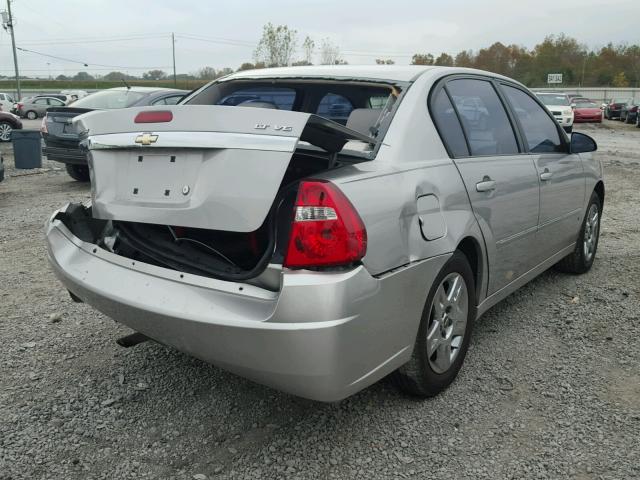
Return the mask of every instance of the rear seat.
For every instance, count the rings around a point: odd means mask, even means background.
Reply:
[[[353,110],[349,116],[346,123],[346,127],[366,135],[371,136],[372,134],[371,129],[377,122],[383,109],[375,109],[359,108]]]

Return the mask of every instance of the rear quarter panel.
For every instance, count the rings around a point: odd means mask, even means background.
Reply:
[[[364,265],[375,276],[402,266],[414,264],[422,260],[441,255],[451,254],[465,237],[472,236],[481,250],[481,257],[486,258],[484,243],[479,227],[472,211],[466,190],[457,169],[444,148],[428,112],[427,99],[430,88],[440,76],[426,73],[417,79],[407,92],[396,114],[375,160],[344,168],[325,174],[326,178],[339,185],[357,209],[367,229],[368,237],[367,253],[363,260]],[[418,198],[425,195],[434,195],[438,200],[445,227],[442,237],[426,241],[421,231],[418,206]],[[477,288],[479,292],[484,291],[485,278]]]

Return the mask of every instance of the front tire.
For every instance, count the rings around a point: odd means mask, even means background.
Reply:
[[[457,375],[465,359],[477,310],[475,299],[475,284],[472,270],[466,257],[461,251],[456,251],[443,267],[434,282],[427,297],[411,359],[391,375],[392,380],[399,388],[409,394],[424,397],[430,397],[436,395],[448,387]]]
[[[74,180],[82,182],[89,182],[90,178],[88,166],[84,165],[80,165],[66,164],[66,171]]]
[[[595,257],[599,240],[600,226],[600,221],[602,209],[602,203],[597,193],[593,192],[590,199],[580,233],[574,251],[569,255],[556,264],[556,268],[562,272],[578,274],[586,273],[592,267]]]
[[[3,142],[7,142],[11,140],[11,133],[13,129],[13,127],[10,123],[6,122],[0,122],[0,141]]]

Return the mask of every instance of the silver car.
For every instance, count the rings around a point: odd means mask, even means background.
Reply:
[[[22,100],[16,104],[17,113],[20,117],[30,119],[36,119],[44,116],[47,110],[51,107],[62,107],[67,104],[59,98],[51,97],[31,97]]]
[[[92,202],[68,205],[53,214],[46,227],[49,257],[55,273],[76,301],[82,301],[138,332],[119,341],[126,346],[151,338],[247,378],[300,396],[323,401],[339,401],[390,374],[404,391],[420,396],[433,396],[453,382],[465,358],[474,321],[495,304],[552,266],[571,273],[587,273],[595,259],[604,194],[602,166],[592,155],[596,142],[579,132],[568,137],[541,102],[522,85],[502,76],[471,69],[412,66],[327,66],[287,68],[240,72],[208,84],[177,105],[86,113],[73,120],[89,153]]]

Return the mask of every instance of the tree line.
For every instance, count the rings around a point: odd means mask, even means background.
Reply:
[[[478,50],[464,50],[454,55],[444,52],[436,55],[426,52],[415,53],[411,59],[411,64],[468,67],[491,71],[513,78],[530,87],[538,87],[546,85],[548,73],[563,73],[563,86],[587,86],[640,87],[640,44],[610,44],[594,49],[589,48],[570,36],[562,34],[546,36],[543,41],[530,49],[514,44],[508,45],[498,42]],[[263,28],[262,36],[253,54],[253,61],[243,63],[235,70],[228,67],[218,69],[208,66],[189,74],[177,74],[176,79],[180,81],[191,80],[201,80],[206,81],[221,77],[237,71],[260,68],[285,66],[346,64],[339,46],[327,38],[316,40],[307,35],[300,44],[297,31],[285,25],[275,25],[268,23]],[[173,76],[162,70],[150,70],[139,77],[116,71],[97,78],[86,72],[79,72],[73,76],[58,75],[55,80],[83,81],[102,80],[108,81],[133,80],[150,80],[154,81],[173,80]],[[376,64],[389,65],[396,63],[392,58],[376,58]]]

